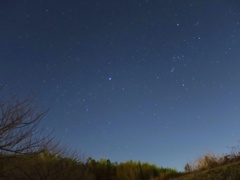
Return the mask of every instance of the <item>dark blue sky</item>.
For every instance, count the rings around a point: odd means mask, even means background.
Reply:
[[[112,161],[123,161],[131,159],[151,162],[164,167],[168,166],[179,169],[183,168],[185,163],[192,161],[200,155],[209,151],[220,153],[228,152],[227,146],[237,145],[240,135],[239,128],[240,122],[240,0],[214,0],[188,0],[184,1],[172,0],[67,0],[1,0],[0,5],[0,83],[6,85],[6,90],[10,92],[16,91],[21,97],[32,93],[36,95],[39,105],[46,108],[50,107],[50,111],[43,121],[43,126],[49,130],[54,129],[56,137],[65,144],[97,159],[103,157],[108,158]]]

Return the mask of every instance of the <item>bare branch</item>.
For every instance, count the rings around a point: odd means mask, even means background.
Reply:
[[[28,98],[23,100],[13,100],[9,102],[0,102],[0,153],[5,153],[22,154],[40,151],[40,149],[48,149],[52,146],[52,142],[53,138],[51,137],[51,133],[45,135],[43,130],[38,129],[39,124],[42,119],[47,112],[47,111],[42,112],[38,112],[33,108],[32,103],[32,98]]]

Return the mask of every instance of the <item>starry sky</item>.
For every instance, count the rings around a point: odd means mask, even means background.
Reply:
[[[55,137],[66,145],[96,159],[103,157],[114,161],[139,160],[154,163],[160,166],[176,168],[182,170],[185,164],[194,160],[199,156],[207,152],[222,153],[229,152],[228,146],[237,145],[240,135],[240,0],[232,0],[128,0],[1,0],[0,5],[0,82],[10,94],[14,92],[23,97],[33,93],[37,97],[37,105],[51,109],[43,119],[42,126],[47,130],[54,130]]]

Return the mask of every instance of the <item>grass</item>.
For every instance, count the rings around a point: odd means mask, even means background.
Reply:
[[[179,174],[179,177],[175,178],[170,178],[173,180],[239,180],[240,178],[240,161],[236,162],[220,165],[219,166],[208,169],[196,171],[191,171],[193,172]]]
[[[179,173],[177,178],[171,178],[169,179],[176,180],[228,180],[239,180],[240,178],[240,153],[236,151],[226,155],[216,155],[212,153],[208,153],[202,156],[196,160],[194,164],[190,165],[186,163],[185,169],[186,173]]]

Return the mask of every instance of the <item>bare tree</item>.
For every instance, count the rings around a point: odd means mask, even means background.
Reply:
[[[43,130],[38,129],[39,124],[42,118],[46,113],[47,111],[42,112],[38,112],[34,107],[33,109],[32,98],[27,98],[23,100],[18,100],[15,98],[9,101],[0,102],[0,153],[15,154],[22,154],[36,152],[42,149],[49,149],[53,145],[52,142],[51,133],[45,135]]]

